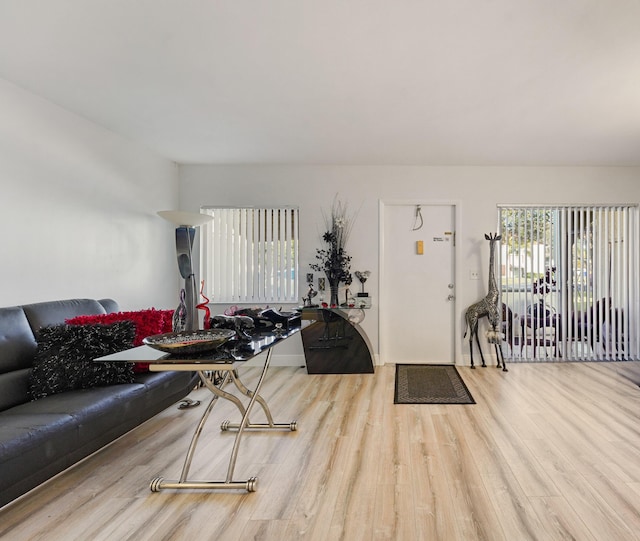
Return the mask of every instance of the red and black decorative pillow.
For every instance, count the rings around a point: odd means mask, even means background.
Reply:
[[[132,383],[134,379],[133,366],[128,362],[95,362],[94,359],[132,347],[135,334],[134,324],[128,320],[107,325],[102,324],[86,325],[57,325],[44,327],[37,332],[37,350],[29,377],[29,393],[34,400],[50,395],[72,390],[84,389],[115,384]]]
[[[142,345],[142,340],[146,337],[154,335],[167,333],[172,331],[172,324],[173,310],[159,310],[153,308],[145,310],[118,312],[109,314],[89,315],[78,316],[67,320],[66,323],[72,325],[82,325],[100,323],[105,324],[109,324],[120,321],[130,321],[134,323],[135,329],[135,334],[133,346],[137,346]],[[138,373],[148,371],[148,363],[135,363],[134,368],[134,372]]]

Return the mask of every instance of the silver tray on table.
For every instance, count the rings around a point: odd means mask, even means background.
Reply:
[[[153,348],[167,353],[176,354],[189,354],[200,353],[213,350],[217,348],[229,340],[236,334],[234,330],[228,329],[208,329],[204,330],[187,331],[150,336],[143,339],[143,343]]]

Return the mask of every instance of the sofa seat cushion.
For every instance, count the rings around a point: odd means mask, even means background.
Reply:
[[[159,372],[151,372],[136,374],[136,381],[144,385],[146,390],[144,397],[145,401],[145,408],[151,411],[159,412],[182,398],[199,383],[199,378],[195,372],[177,371],[163,371]]]
[[[32,412],[16,413],[17,407],[10,410],[12,414],[0,413],[0,462],[4,462],[15,456],[35,452],[39,459],[43,461],[49,460],[60,452],[78,443],[77,430],[77,425],[72,416],[65,413],[42,412],[36,413]]]
[[[134,335],[134,325],[128,320],[107,325],[56,325],[40,329],[37,334],[38,347],[30,377],[30,394],[33,399],[39,399],[54,394],[77,389],[133,382],[133,371],[131,363],[113,362],[95,362],[94,359],[132,347]]]
[[[18,406],[4,413],[2,418],[9,418],[13,415],[41,415],[46,413],[57,414],[64,414],[70,416],[77,429],[80,441],[84,442],[102,438],[103,434],[108,433],[116,428],[119,433],[121,426],[134,426],[144,420],[143,414],[146,390],[144,385],[139,383],[100,387],[70,391],[53,395]]]
[[[0,470],[2,474],[2,493],[10,496],[14,493],[20,494],[25,489],[34,485],[30,480],[33,475],[42,475],[42,470],[50,470],[54,474],[69,466],[67,457],[79,443],[77,425],[71,416],[63,413],[17,414],[8,415],[0,413]]]

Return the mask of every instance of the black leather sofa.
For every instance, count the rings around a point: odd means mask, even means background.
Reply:
[[[64,323],[68,319],[82,315],[106,314],[119,311],[117,303],[113,300],[71,299],[0,308],[0,507],[5,505],[104,446],[186,396],[194,388],[197,378],[191,372],[148,372],[134,374],[134,383],[128,383],[67,391],[32,400],[29,390],[29,375],[37,349],[36,335],[40,328]]]

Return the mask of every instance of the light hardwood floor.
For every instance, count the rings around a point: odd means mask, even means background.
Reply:
[[[173,480],[179,476],[184,452],[204,406],[187,411],[172,407],[93,456],[0,511],[0,538],[16,540],[300,540],[473,540],[508,541],[565,539],[615,541],[640,539],[640,363],[594,363],[511,364],[508,374],[494,368],[458,368],[476,401],[475,405],[393,405],[394,365],[379,367],[374,375],[307,375],[304,369],[272,368],[264,389],[279,423],[298,419],[298,432],[252,433],[245,438],[236,469],[236,478],[258,477],[257,492],[149,492],[149,481],[158,474]],[[230,404],[221,401],[214,409],[192,467],[193,479],[224,479],[233,434],[218,431],[221,420],[238,417]],[[207,389],[194,390],[195,398],[208,399]],[[257,376],[256,368],[245,369],[248,381]]]

